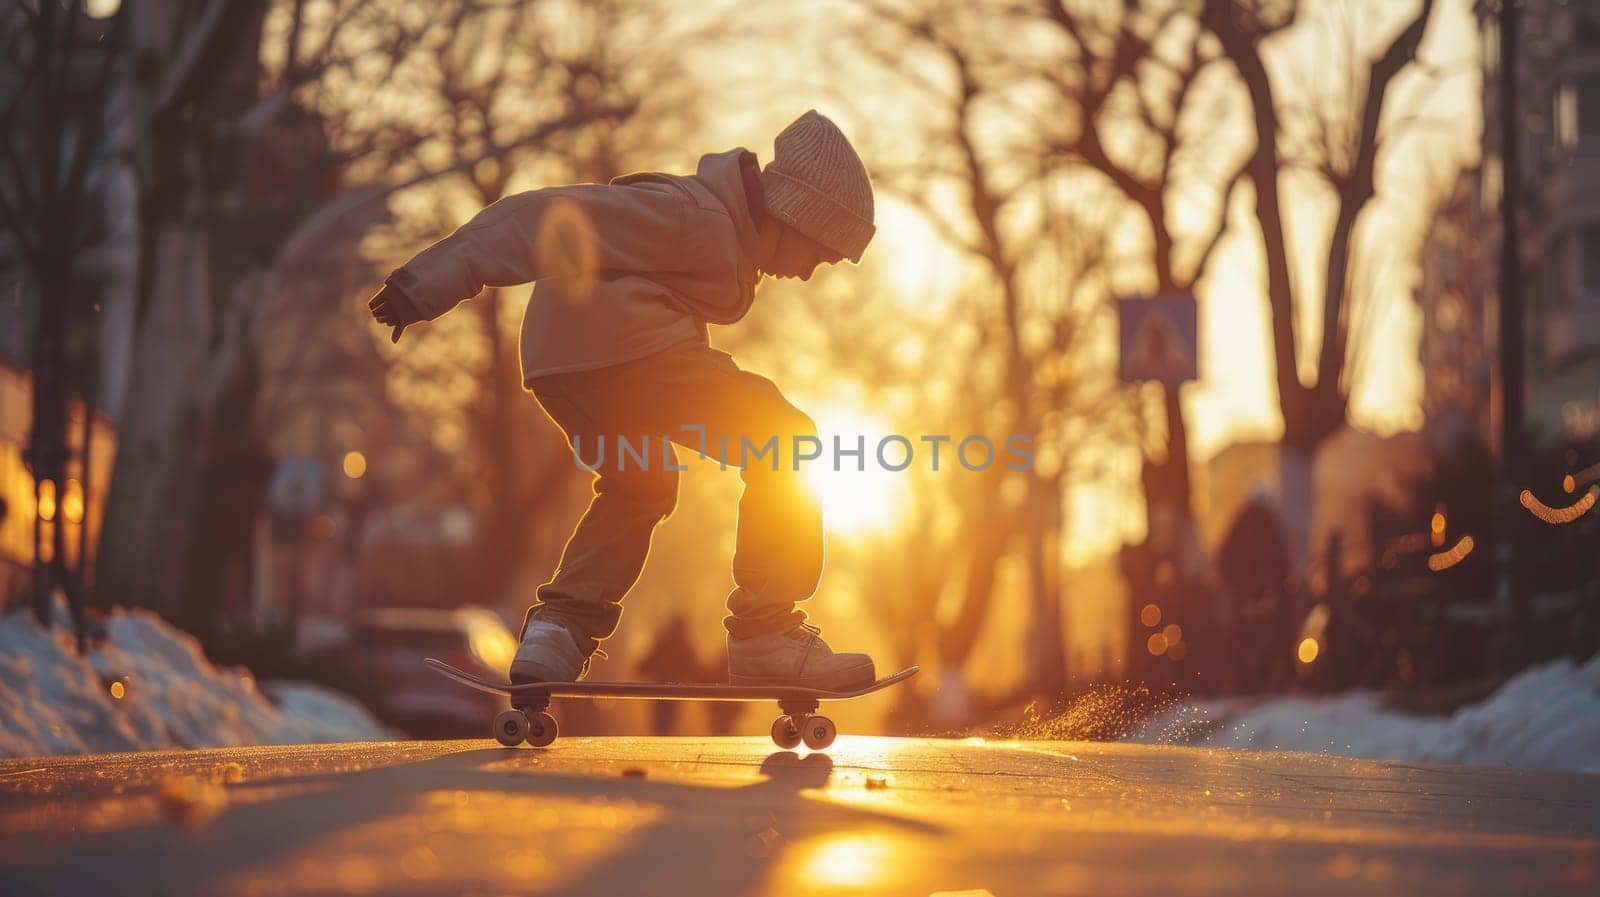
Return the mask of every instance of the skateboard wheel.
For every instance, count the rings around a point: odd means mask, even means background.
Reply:
[[[518,745],[527,737],[530,727],[529,719],[520,711],[516,710],[505,710],[496,715],[493,726],[494,736],[499,743],[505,746],[512,747]]]
[[[802,735],[792,717],[787,714],[776,719],[772,725],[771,736],[775,744],[779,747],[787,750],[792,749],[801,743]]]
[[[526,734],[526,740],[529,745],[537,747],[547,746],[555,741],[558,733],[558,728],[555,718],[547,712],[541,712],[531,721],[531,725]]]
[[[804,722],[801,734],[806,746],[814,750],[819,750],[827,747],[833,743],[837,733],[836,725],[829,718],[822,716],[811,716]]]

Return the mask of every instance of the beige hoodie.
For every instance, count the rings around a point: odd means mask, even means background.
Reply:
[[[629,174],[604,185],[589,184],[547,188],[510,196],[493,203],[447,237],[424,250],[390,275],[387,282],[410,298],[425,321],[437,318],[486,287],[536,283],[523,318],[520,362],[525,385],[537,376],[603,367],[646,356],[691,341],[707,343],[707,324],[729,324],[747,313],[761,275],[755,266],[756,228],[740,167],[756,165],[754,153],[739,148],[702,157],[693,176],[652,173]]]

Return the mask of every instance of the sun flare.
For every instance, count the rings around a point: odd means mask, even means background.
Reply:
[[[886,469],[878,463],[877,448],[881,439],[893,431],[887,424],[866,414],[848,409],[828,409],[815,416],[823,446],[821,457],[809,463],[804,473],[806,483],[823,504],[825,527],[833,533],[858,534],[885,530],[894,523],[905,473]],[[887,461],[898,465],[902,459],[897,448],[890,447]],[[859,448],[864,449],[859,457],[854,452]]]

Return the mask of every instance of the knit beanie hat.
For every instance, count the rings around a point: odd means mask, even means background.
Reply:
[[[832,121],[811,109],[784,129],[775,139],[774,158],[760,174],[768,213],[812,239],[859,263],[861,255],[875,232],[873,195],[866,169],[844,134]]]

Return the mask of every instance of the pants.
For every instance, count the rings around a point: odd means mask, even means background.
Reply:
[[[529,385],[546,413],[561,427],[585,468],[597,464],[604,438],[604,459],[595,473],[593,498],[565,547],[553,579],[541,586],[523,624],[536,618],[565,624],[586,654],[615,631],[622,612],[621,602],[642,571],[655,525],[674,510],[677,496],[677,455],[667,440],[738,466],[742,439],[753,447],[741,472],[743,483],[732,569],[735,587],[727,599],[726,631],[734,637],[747,637],[791,627],[806,619],[796,604],[814,593],[824,564],[821,504],[804,486],[793,462],[794,437],[816,438],[815,423],[786,400],[772,381],[739,368],[728,354],[697,343],[607,368],[537,377]],[[622,448],[621,436],[634,448],[648,446],[644,464]],[[763,457],[754,452],[777,437],[777,471],[770,453]]]

